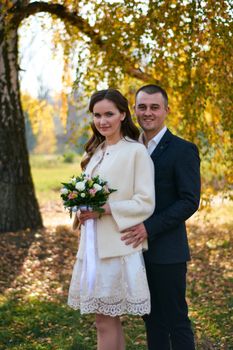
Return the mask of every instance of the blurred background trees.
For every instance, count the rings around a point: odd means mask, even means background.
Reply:
[[[15,230],[27,227],[38,227],[42,224],[32,184],[25,138],[25,124],[29,150],[35,153],[67,152],[65,143],[70,143],[73,150],[83,152],[79,144],[83,144],[88,136],[88,117],[86,110],[89,95],[96,89],[109,86],[118,88],[125,93],[133,106],[135,92],[140,85],[147,83],[158,83],[168,91],[171,109],[168,125],[173,132],[194,142],[199,146],[202,159],[203,189],[203,200],[207,201],[219,191],[229,193],[232,176],[232,140],[233,120],[231,111],[232,91],[232,0],[208,0],[204,1],[184,0],[177,1],[163,0],[128,0],[122,1],[74,0],[39,2],[33,2],[16,0],[8,1],[0,0],[0,8],[0,172],[0,189],[4,195],[3,202],[0,206],[0,231]],[[18,29],[30,24],[28,17],[39,14],[43,20],[43,26],[51,29],[54,38],[53,51],[62,46],[64,61],[64,88],[59,96],[52,97],[44,91],[36,98],[26,94],[20,94],[18,75],[20,70],[18,56]],[[76,69],[75,82],[71,77],[71,69]],[[72,93],[66,88],[73,86]]]

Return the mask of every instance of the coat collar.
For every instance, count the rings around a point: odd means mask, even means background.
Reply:
[[[95,151],[88,164],[85,172],[86,174],[91,176],[93,172],[93,171],[100,162],[102,162],[103,156],[104,158],[103,150],[104,142],[102,142],[97,148]],[[116,144],[107,146],[105,152],[107,155],[116,152],[123,147],[126,142],[138,142],[134,140],[133,140],[126,136],[126,137],[121,138]]]

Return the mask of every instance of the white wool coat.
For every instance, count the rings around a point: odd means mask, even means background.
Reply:
[[[135,249],[131,245],[127,245],[120,239],[122,234],[121,231],[142,222],[152,215],[155,207],[154,168],[153,163],[144,145],[132,140],[123,138],[116,144],[107,148],[105,155],[96,173],[99,174],[100,178],[107,181],[109,187],[118,190],[110,194],[108,201],[111,209],[112,215],[105,215],[98,219],[96,224],[97,234],[97,244],[98,254],[100,258],[107,258],[127,255],[143,249],[147,249],[147,242],[146,240]],[[103,152],[100,145],[95,152],[87,166],[85,173],[90,176],[101,159]],[[82,224],[81,229],[81,236],[79,248],[77,255],[82,260],[84,252],[84,242],[85,228]],[[77,221],[75,220],[73,227],[75,229],[77,225]]]

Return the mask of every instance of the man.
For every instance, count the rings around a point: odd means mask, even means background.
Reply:
[[[200,161],[197,146],[172,134],[165,125],[166,118],[169,111],[167,92],[157,85],[147,85],[140,88],[136,94],[135,112],[143,132],[141,137],[149,152],[154,163],[155,173],[156,208],[152,216],[143,223],[133,227],[124,234],[122,238],[126,244],[132,244],[136,247],[143,239],[148,238],[149,249],[145,252],[144,256],[151,296],[151,314],[144,317],[147,334],[148,350],[195,350],[193,334],[188,316],[188,307],[185,299],[186,285],[186,263],[190,258],[185,222],[198,208],[200,195]]]

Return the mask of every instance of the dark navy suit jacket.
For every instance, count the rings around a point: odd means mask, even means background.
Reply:
[[[198,209],[200,196],[200,160],[197,147],[192,143],[182,139],[174,135],[168,130],[167,130],[151,156],[154,163],[155,174],[156,207],[152,216],[144,222],[148,235],[149,250],[144,253],[145,261],[160,264],[170,264],[184,262],[190,260],[190,255],[185,224],[185,220],[187,219]]]

